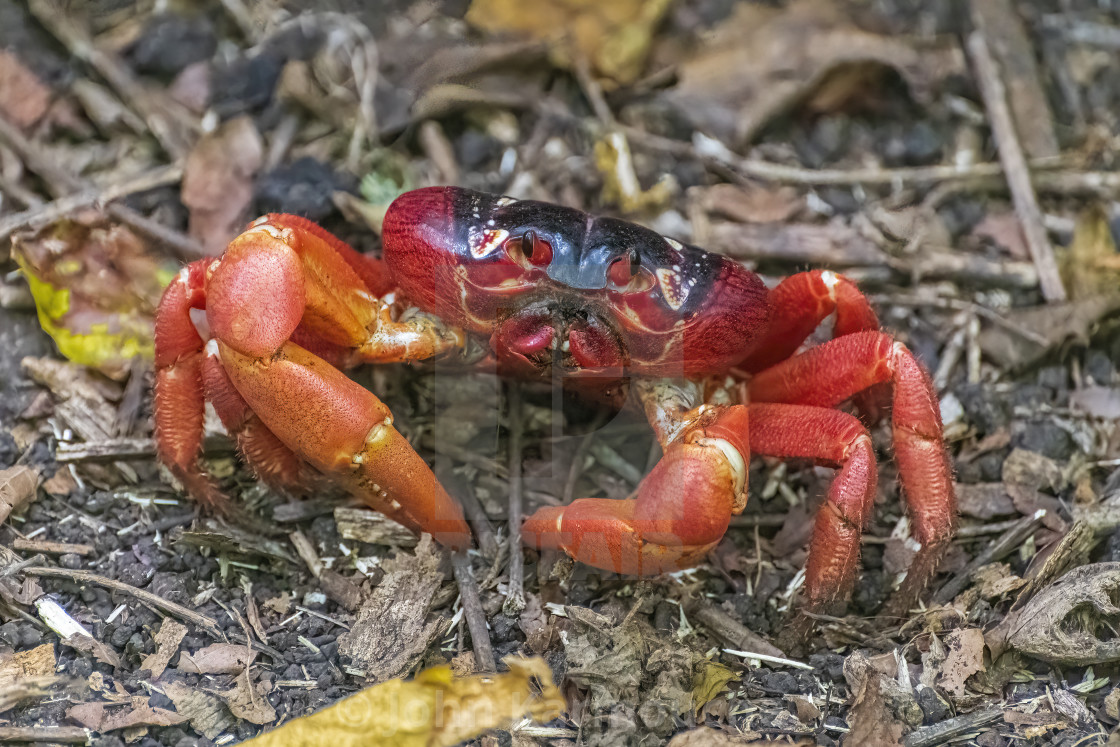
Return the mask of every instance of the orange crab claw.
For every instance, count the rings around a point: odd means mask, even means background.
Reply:
[[[523,542],[540,549],[561,549],[581,563],[623,574],[649,575],[691,567],[700,561],[724,536],[732,514],[741,511],[746,501],[748,447],[747,408],[741,405],[717,410],[669,444],[663,457],[636,490],[633,498],[622,500],[581,498],[564,507],[542,507],[526,520],[522,527]]]

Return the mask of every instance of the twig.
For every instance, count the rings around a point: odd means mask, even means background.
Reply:
[[[51,202],[39,204],[27,210],[0,218],[0,240],[17,231],[36,228],[56,221],[81,208],[106,204],[135,193],[179,182],[182,177],[182,167],[176,163],[155,168],[106,187],[88,189],[61,197]]]
[[[225,637],[221,628],[216,621],[209,617],[178,604],[164,599],[157,595],[122,582],[82,570],[73,570],[61,568],[35,567],[23,569],[22,574],[44,577],[61,578],[77,582],[86,582],[128,594],[143,602],[198,626],[217,639],[224,640]]]
[[[934,602],[941,604],[948,603],[964,590],[974,572],[981,567],[1000,559],[1015,550],[1041,526],[1046,510],[1040,509],[1033,514],[1017,521],[1013,526],[981,552],[964,568],[952,577],[933,597]]]
[[[967,39],[967,48],[973,63],[979,88],[989,115],[990,122],[1013,201],[1033,260],[1038,271],[1040,288],[1044,298],[1051,303],[1066,301],[1066,295],[1032,184],[1029,167],[1018,138],[1006,98],[1006,92],[995,61],[981,32],[973,31]]]
[[[463,551],[456,551],[451,556],[454,575],[459,589],[462,608],[472,640],[476,664],[481,671],[492,672],[496,671],[496,663],[488,632],[485,612],[482,607],[479,591],[467,553]]]
[[[2,726],[0,730],[0,742],[7,743],[69,743],[86,744],[90,742],[91,732],[87,729],[80,727],[58,726],[38,726],[28,727]]]
[[[985,162],[966,165],[951,164],[915,167],[836,169],[814,169],[771,162],[756,158],[739,158],[731,151],[721,154],[700,153],[699,159],[723,172],[729,170],[738,176],[778,183],[809,186],[832,186],[883,185],[903,187],[948,182],[973,182],[983,187],[1007,185],[1003,178],[1004,166],[997,162]],[[1064,170],[1069,164],[1069,158],[1060,156],[1030,160],[1031,179],[1038,190],[1059,193],[1114,193],[1120,190],[1120,172],[1089,172]],[[699,157],[695,144],[653,134],[632,126],[620,125],[632,145],[661,151],[684,158],[693,159]]]
[[[684,602],[686,612],[692,620],[704,626],[728,646],[740,650],[750,650],[772,657],[784,657],[784,652],[744,626],[736,619],[706,599],[690,598]]]
[[[150,90],[144,87],[130,70],[114,55],[98,48],[85,29],[78,26],[62,6],[54,0],[30,0],[28,7],[37,20],[55,36],[74,56],[90,65],[104,78],[129,107],[140,115],[165,151],[176,159],[184,157],[189,150],[197,124],[184,108],[158,90]]]
[[[980,727],[993,723],[1001,719],[1004,714],[1004,708],[1000,706],[995,706],[968,714],[948,719],[940,723],[920,728],[905,737],[902,743],[907,747],[933,747],[950,743],[956,738],[973,731]]]
[[[72,193],[84,192],[94,189],[93,185],[58,167],[53,160],[27,139],[20,130],[0,114],[0,140],[6,143],[20,158],[28,169],[42,177],[52,195],[60,199]],[[124,205],[113,203],[106,206],[106,212],[118,220],[129,225],[142,233],[172,248],[183,258],[194,259],[206,254],[196,242],[180,232],[170,229]]]
[[[732,649],[723,649],[723,652],[731,655],[749,659],[754,659],[772,664],[810,671],[814,671],[814,667],[808,664],[798,661],[781,657],[766,655],[748,651],[744,651]]]
[[[509,481],[508,520],[510,549],[509,558],[509,574],[506,597],[503,607],[504,612],[511,615],[518,613],[525,608],[524,585],[524,556],[520,546],[521,527],[523,518],[522,443],[523,428],[521,399],[521,387],[515,380],[508,385],[508,416],[510,433],[509,442]]]
[[[29,552],[56,555],[73,554],[83,556],[91,555],[95,551],[94,545],[33,540],[18,538],[12,541],[11,549],[20,552]]]

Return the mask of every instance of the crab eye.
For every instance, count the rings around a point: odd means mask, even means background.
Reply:
[[[608,278],[615,285],[619,287],[625,287],[641,272],[640,259],[635,249],[630,249],[628,253],[617,257],[610,265],[608,269]]]
[[[511,240],[506,246],[507,252],[514,260],[522,264],[526,262],[539,267],[547,266],[553,259],[553,251],[549,242],[539,237],[531,228],[519,238]]]
[[[552,248],[549,242],[539,237],[534,231],[530,229],[522,236],[522,252],[528,259],[530,263],[536,266],[546,266],[552,261],[553,253]]]

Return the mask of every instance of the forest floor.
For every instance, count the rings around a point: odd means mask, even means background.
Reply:
[[[167,746],[231,744],[318,710],[362,689],[448,662],[457,675],[504,668],[507,655],[542,656],[567,705],[563,717],[482,733],[471,744],[500,745],[1092,745],[1120,743],[1120,546],[1120,75],[1120,3],[1083,0],[938,2],[887,0],[508,2],[497,0],[336,0],[331,11],[304,0],[176,2],[0,0],[0,574],[0,741]],[[809,267],[842,271],[867,293],[885,329],[912,349],[933,376],[954,471],[959,528],[930,586],[905,618],[883,614],[917,547],[900,493],[888,416],[870,425],[881,472],[851,602],[839,614],[811,616],[813,633],[796,642],[782,631],[807,627],[800,597],[810,528],[835,470],[802,462],[757,458],[750,465],[748,506],[698,568],[642,580],[603,572],[510,542],[510,517],[583,496],[627,497],[661,454],[644,417],[440,362],[361,369],[353,375],[391,406],[397,426],[468,509],[478,548],[456,556],[328,490],[295,497],[257,483],[214,418],[208,419],[204,464],[250,518],[229,522],[200,510],[156,459],[152,428],[152,318],[160,290],[186,262],[218,254],[252,217],[271,211],[304,215],[374,255],[386,206],[406,188],[448,183],[622,217],[742,262],[770,283]]]

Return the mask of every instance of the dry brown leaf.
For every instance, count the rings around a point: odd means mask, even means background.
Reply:
[[[510,671],[504,673],[454,677],[447,665],[422,671],[412,682],[394,679],[361,691],[315,714],[299,718],[244,744],[248,747],[315,747],[326,744],[332,747],[450,747],[491,728],[500,728],[525,715],[539,721],[546,721],[559,715],[565,708],[565,700],[552,681],[551,671],[542,659],[510,657],[504,660]],[[539,693],[534,691],[534,679],[539,686]]]
[[[885,697],[882,691],[883,676],[870,669],[866,678],[858,691],[848,716],[849,731],[847,741],[854,745],[876,745],[876,747],[901,747],[904,730],[903,725],[897,721],[887,706]]]
[[[39,483],[39,474],[34,470],[25,466],[19,465],[0,471],[0,522],[6,521],[11,512],[21,507],[34,497]]]
[[[240,232],[247,218],[246,212],[253,196],[253,179],[262,164],[263,143],[250,116],[241,116],[228,121],[216,130],[201,137],[186,159],[182,182],[181,198],[190,211],[189,234],[198,240],[210,254],[219,255],[230,240]]]
[[[166,695],[172,700],[178,713],[190,720],[192,727],[211,740],[226,730],[234,727],[236,722],[223,701],[219,697],[179,682],[171,682],[162,686]]]
[[[1013,258],[1021,260],[1029,260],[1030,256],[1021,222],[1014,211],[988,212],[973,228],[972,235],[979,239],[987,239],[1003,249]]]
[[[257,652],[242,644],[216,643],[192,653],[185,652],[181,654],[177,668],[187,673],[200,674],[238,674],[244,671],[257,656]]]
[[[134,697],[130,708],[115,710],[103,719],[97,730],[104,732],[121,729],[128,729],[140,726],[171,726],[185,722],[187,717],[171,710],[150,706],[148,697]]]
[[[738,147],[751,140],[772,118],[807,100],[816,111],[831,111],[876,87],[867,85],[884,69],[895,69],[909,85],[912,96],[927,101],[939,81],[951,72],[963,71],[963,56],[955,43],[921,51],[906,40],[872,33],[857,28],[841,4],[830,0],[797,0],[780,9],[757,3],[740,3],[691,59],[680,65],[679,82],[668,96],[696,125]]]
[[[530,3],[519,0],[473,0],[465,17],[468,22],[481,29],[497,33],[517,33],[548,43],[555,64],[569,68],[573,66],[574,55],[582,55],[599,75],[619,84],[630,83],[641,74],[650,48],[653,33],[671,4],[671,0],[612,0],[608,2],[593,0],[540,0]]]
[[[1000,598],[1024,586],[1026,582],[1023,578],[1011,573],[1009,565],[1005,563],[992,563],[979,568],[972,576],[974,587],[982,598],[991,600]]]
[[[753,731],[742,734],[733,734],[706,726],[679,734],[669,741],[668,747],[761,747],[774,745],[774,741],[759,739],[759,734]],[[783,742],[790,747],[808,747],[814,744],[814,740],[800,740]]]
[[[188,632],[187,627],[170,618],[165,618],[161,624],[160,631],[153,637],[156,648],[155,652],[145,657],[141,663],[140,668],[149,670],[152,680],[158,680],[166,668],[170,660],[178,652],[180,644]]]
[[[277,718],[277,714],[266,698],[272,687],[263,682],[252,683],[249,679],[249,673],[246,669],[236,680],[236,685],[233,689],[219,693],[233,715],[254,724],[261,725],[274,723]]]
[[[1011,331],[1001,325],[986,325],[978,339],[983,353],[1002,369],[1021,369],[1037,361],[1051,351],[1069,343],[1087,344],[1091,329],[1102,318],[1120,310],[1120,292],[1064,303],[1010,310],[1003,315],[1013,329],[1026,330],[1030,336]]]
[[[66,645],[79,651],[92,654],[97,660],[115,667],[120,667],[121,663],[118,654],[108,645],[90,636],[81,634],[68,635],[62,642]]]
[[[741,223],[765,223],[785,221],[798,212],[803,206],[804,200],[795,188],[754,185],[738,185],[725,183],[703,188],[694,188],[689,191],[690,198],[695,199],[700,208],[711,214]]]
[[[1082,411],[1093,417],[1108,420],[1120,420],[1120,387],[1088,386],[1070,393],[1070,405],[1073,409]]]
[[[22,129],[26,129],[41,119],[49,107],[51,95],[51,90],[10,51],[0,49],[0,110],[11,123]]]
[[[1002,482],[969,484],[961,483],[955,484],[955,491],[957,498],[958,510],[961,515],[984,520],[989,520],[996,517],[1012,515],[1016,513],[1015,507]]]
[[[978,629],[954,630],[946,635],[943,646],[938,653],[931,646],[930,653],[923,657],[924,672],[922,676],[923,684],[928,680],[948,694],[958,699],[969,694],[965,685],[966,681],[971,675],[984,670],[984,660],[985,644],[983,633]],[[927,678],[927,673],[932,673],[933,677]]]

